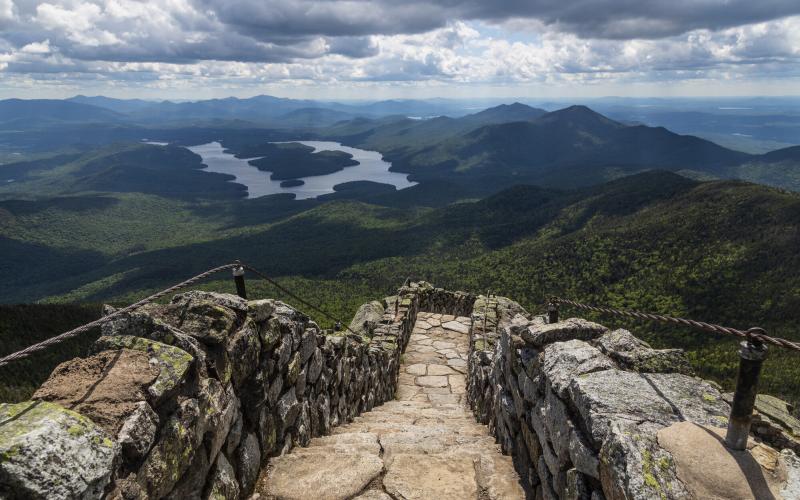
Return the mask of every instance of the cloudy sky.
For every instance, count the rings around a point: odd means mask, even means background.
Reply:
[[[0,97],[61,97],[79,93],[134,97],[197,98],[266,93],[294,97],[353,98],[502,96],[699,95],[800,95],[800,0],[408,0],[0,0]]]

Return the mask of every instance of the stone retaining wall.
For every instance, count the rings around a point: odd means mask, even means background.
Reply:
[[[692,376],[690,366],[680,349],[656,350],[624,330],[612,331],[598,324],[575,318],[548,325],[542,316],[532,317],[509,299],[479,297],[474,306],[467,397],[478,420],[488,425],[506,453],[513,454],[517,470],[537,499],[602,499],[703,498],[702,488],[719,491],[717,486],[701,483],[721,474],[716,483],[741,484],[744,496],[770,494],[767,490],[750,492],[749,485],[756,483],[742,475],[745,469],[734,462],[723,470],[706,469],[693,480],[684,468],[680,480],[677,469],[690,461],[672,454],[669,447],[693,431],[706,441],[700,455],[732,461],[731,455],[720,443],[725,429],[730,408],[715,384]],[[755,444],[760,448],[748,456],[757,458],[767,476],[785,481],[785,487],[775,498],[795,498],[800,492],[800,463],[792,451]],[[697,453],[696,444],[677,449],[682,455]]]
[[[413,327],[424,287],[412,285],[372,307],[372,327],[362,335],[324,335],[313,321],[276,300],[245,301],[232,295],[192,291],[175,296],[169,305],[152,305],[106,324],[91,356],[62,363],[29,402],[0,406],[0,498],[245,498],[252,490],[262,465],[270,458],[321,435],[394,396],[401,354]],[[427,301],[439,303],[441,293]]]

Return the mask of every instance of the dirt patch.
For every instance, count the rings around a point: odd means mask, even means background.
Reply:
[[[57,403],[65,407],[76,411],[89,418],[112,436],[116,436],[126,418],[138,402],[147,400],[146,389],[155,380],[159,373],[159,369],[149,363],[149,358],[147,353],[126,349],[111,351],[104,351],[90,357],[74,359],[61,364],[53,372],[45,383],[38,389],[33,398]]]

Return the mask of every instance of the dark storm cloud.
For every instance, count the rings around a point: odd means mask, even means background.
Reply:
[[[404,2],[395,0],[364,1],[358,0],[339,1],[321,0],[282,1],[244,0],[199,0],[222,21],[259,38],[314,35],[349,36],[376,34],[420,33],[442,26],[453,20],[479,20],[500,22],[515,19],[533,19],[588,38],[626,39],[631,38],[661,38],[703,28],[714,30],[769,20],[800,13],[800,0],[603,0],[476,0],[465,1],[449,0]]]

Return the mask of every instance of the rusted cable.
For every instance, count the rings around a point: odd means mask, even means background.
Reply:
[[[682,325],[709,332],[734,336],[793,350],[800,352],[800,344],[788,340],[767,335],[762,328],[754,327],[745,331],[737,329],[689,319],[668,316],[632,310],[625,310],[589,305],[558,297],[550,297],[550,304],[563,304],[590,311],[655,321]]]
[[[89,323],[80,326],[56,336],[43,341],[16,352],[0,358],[0,367],[19,359],[25,358],[36,352],[43,350],[51,346],[75,337],[93,328],[101,325],[117,317],[130,312],[136,309],[154,301],[166,295],[191,285],[207,277],[219,272],[236,267],[238,264],[227,264],[209,270],[154,294],[124,308],[117,310],[110,314]]]
[[[242,263],[241,265],[246,269],[252,272],[262,279],[266,281],[290,297],[307,307],[323,315],[327,318],[342,325],[346,324],[332,315],[324,311],[318,307],[306,301],[272,279],[265,274],[246,264]],[[354,335],[362,336],[361,335],[352,330],[349,326],[344,327]]]

